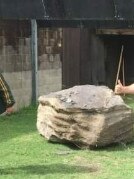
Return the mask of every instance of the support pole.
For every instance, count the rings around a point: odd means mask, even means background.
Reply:
[[[38,94],[38,87],[37,89],[38,85],[38,52],[37,37],[37,23],[35,19],[34,19],[32,20],[31,21],[31,52],[32,68],[32,103],[36,103],[37,102]]]

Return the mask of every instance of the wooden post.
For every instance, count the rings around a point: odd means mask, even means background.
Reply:
[[[38,90],[37,85],[38,87],[37,83],[38,85],[38,52],[37,37],[37,23],[35,19],[34,19],[32,20],[31,21],[31,52],[32,68],[32,103],[36,103],[37,102],[38,94]]]

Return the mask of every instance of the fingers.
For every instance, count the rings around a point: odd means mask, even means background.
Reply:
[[[14,111],[13,107],[8,107],[6,110],[7,114],[10,114],[14,112]]]
[[[121,94],[123,89],[123,86],[120,80],[118,80],[118,82],[116,86],[115,87],[115,94]]]
[[[117,84],[122,86],[122,84],[119,78],[118,82],[119,83]]]

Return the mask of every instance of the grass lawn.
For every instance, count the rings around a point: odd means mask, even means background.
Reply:
[[[91,150],[80,150],[72,146],[67,145],[50,143],[38,134],[36,127],[36,123],[37,107],[32,106],[22,110],[14,115],[6,117],[0,117],[0,178],[15,179],[28,179],[32,178],[39,179],[79,179],[134,179],[134,143],[129,144],[125,145],[122,144],[101,149]],[[130,96],[125,101],[133,107],[134,105],[134,100]]]

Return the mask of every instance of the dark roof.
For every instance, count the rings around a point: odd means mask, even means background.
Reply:
[[[52,25],[54,24],[58,26],[70,26],[68,25],[75,26],[79,25],[86,26],[106,26],[106,27],[111,25],[116,27],[121,26],[129,28],[133,28],[134,24],[134,0],[0,0],[0,18],[3,19],[35,19],[40,20],[38,21],[43,20],[45,25]]]

